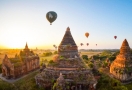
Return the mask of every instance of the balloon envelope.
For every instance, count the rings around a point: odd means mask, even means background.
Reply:
[[[117,37],[118,36],[114,36],[115,40]]]
[[[49,11],[46,15],[47,20],[50,22],[50,26],[52,23],[53,22],[55,21],[57,17],[57,13],[53,11]]]
[[[80,43],[81,47],[83,44],[84,43]]]
[[[90,43],[87,43],[87,47],[89,44]]]
[[[87,31],[85,34],[85,35],[88,39],[89,34]]]

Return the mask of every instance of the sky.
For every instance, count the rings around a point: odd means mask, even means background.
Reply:
[[[36,47],[39,49],[54,49],[53,45],[59,45],[65,33],[67,27],[70,27],[70,30],[75,42],[76,42],[77,46],[79,46],[79,49],[119,49],[124,39],[126,38],[128,42],[130,47],[132,47],[132,0],[0,0],[0,49],[7,48],[24,48],[27,41],[29,48],[35,49]],[[50,26],[50,24],[46,18],[46,13],[50,11],[55,11],[57,14],[57,19]],[[88,38],[84,37],[86,32],[90,34]],[[80,46],[80,42],[81,43],[85,44],[82,46]],[[115,34],[117,37],[117,39],[114,39]],[[89,43],[89,46],[86,45],[86,43]]]

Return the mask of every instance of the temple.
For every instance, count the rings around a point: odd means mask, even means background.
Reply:
[[[14,58],[8,58],[8,57],[6,54],[2,62],[2,76],[8,79],[13,78],[14,78],[14,79],[22,76],[30,72],[39,68],[39,56],[29,49],[27,43],[26,44],[26,45],[24,49],[23,50],[22,52],[21,50],[19,55],[16,54]]]
[[[36,82],[36,83],[38,86],[43,87],[47,90],[53,89],[54,90],[89,90],[95,90],[95,88],[94,86],[97,82],[94,77],[91,71],[92,70],[87,69],[87,68],[80,57],[78,53],[78,48],[71,34],[70,28],[68,27],[60,44],[58,48],[58,54],[54,60],[47,65],[47,66],[42,72],[35,76]]]
[[[119,55],[116,56],[116,58],[112,63],[110,67],[110,73],[116,78],[123,82],[126,81],[132,80],[132,53],[130,52],[130,48],[128,43],[126,39],[125,39],[122,44],[122,46],[121,46]]]

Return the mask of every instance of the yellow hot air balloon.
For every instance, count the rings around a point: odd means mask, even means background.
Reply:
[[[88,39],[89,34],[87,31],[85,34],[85,35]]]

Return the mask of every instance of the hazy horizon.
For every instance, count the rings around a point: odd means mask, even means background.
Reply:
[[[0,0],[0,48],[24,48],[27,41],[29,48],[35,48],[50,49],[54,49],[53,45],[59,45],[65,33],[67,27],[69,26],[70,28],[71,33],[79,49],[120,49],[121,46],[124,39],[126,38],[129,44],[130,48],[132,47],[132,40],[131,36],[132,28],[132,1],[130,0],[75,0],[77,1],[71,0],[53,0],[18,0]],[[56,12],[58,16],[56,20],[57,21],[54,21],[52,25],[47,21],[46,17],[46,13],[50,11],[54,11]],[[89,32],[90,34],[88,38],[85,37],[85,32]],[[80,46],[80,42],[81,43],[85,44],[82,46]],[[115,34],[117,37],[117,39],[114,39]],[[89,43],[89,46],[86,45],[86,43]],[[97,46],[95,45],[98,44]]]

